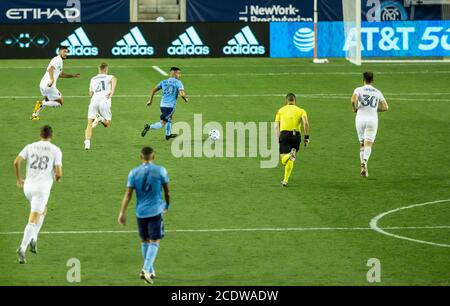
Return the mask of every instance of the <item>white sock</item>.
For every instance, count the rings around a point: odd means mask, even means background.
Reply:
[[[36,228],[36,224],[30,223],[29,222],[25,228],[22,242],[21,243],[21,247],[22,251],[26,251],[27,248],[34,234]]]
[[[59,102],[55,101],[44,101],[42,102],[43,106],[56,107],[58,107],[62,105]]]
[[[45,216],[43,215],[41,215],[36,225],[35,231],[32,238],[35,241],[37,241],[38,235],[43,224]]]
[[[362,147],[360,150],[360,159],[361,165],[364,161],[364,150]]]
[[[363,158],[367,163],[369,159],[372,150],[371,147],[365,147],[364,149]]]

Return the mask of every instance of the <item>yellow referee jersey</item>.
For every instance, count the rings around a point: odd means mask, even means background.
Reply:
[[[302,117],[307,115],[305,110],[295,105],[291,104],[287,104],[278,110],[275,118],[275,122],[280,122],[280,131],[290,131],[295,130],[301,133],[301,127]]]

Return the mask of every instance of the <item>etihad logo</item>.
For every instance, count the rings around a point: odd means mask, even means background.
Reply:
[[[121,39],[117,42],[115,47],[113,47],[111,51],[114,56],[125,56],[129,55],[134,56],[143,56],[148,55],[150,56],[154,54],[154,48],[151,46],[149,46],[138,27],[135,26]]]
[[[210,52],[209,47],[204,45],[198,34],[193,26],[191,26],[185,30],[185,32],[178,36],[178,38],[172,42],[171,46],[167,50],[168,55],[208,55]]]
[[[92,44],[82,27],[79,27],[60,44],[61,46],[65,46],[68,48],[68,52],[70,56],[98,56],[98,48],[92,45]],[[55,50],[58,55],[59,48]]]
[[[229,55],[261,55],[265,54],[265,47],[260,45],[258,41],[251,30],[249,26],[245,26],[240,32],[235,35],[233,39],[229,40],[227,44],[223,49],[223,53]]]

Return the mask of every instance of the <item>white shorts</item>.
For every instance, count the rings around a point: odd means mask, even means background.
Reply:
[[[40,87],[41,95],[48,98],[48,100],[55,100],[60,99],[62,95],[56,87],[56,86],[49,87],[45,84],[41,84]]]
[[[110,121],[112,119],[111,104],[111,99],[99,98],[92,98],[90,104],[89,103],[88,115],[88,119],[95,119],[97,113],[101,116],[106,120]]]
[[[376,137],[378,126],[378,122],[377,118],[372,118],[356,117],[355,121],[356,129],[358,136],[359,142],[362,143],[366,140],[372,142],[374,142]]]
[[[36,212],[42,214],[43,214],[47,205],[50,194],[51,185],[50,188],[49,187],[43,188],[43,186],[39,185],[34,185],[30,183],[25,182],[24,187],[24,193],[31,205],[31,212]]]

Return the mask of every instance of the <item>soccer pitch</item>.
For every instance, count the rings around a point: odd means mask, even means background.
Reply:
[[[59,79],[58,88],[65,97],[64,107],[43,110],[40,121],[29,120],[35,101],[39,96],[39,82],[50,60],[0,60],[0,122],[3,143],[0,155],[2,204],[0,230],[0,285],[67,285],[67,260],[77,258],[81,263],[81,285],[143,285],[138,276],[142,263],[134,213],[134,199],[128,210],[126,228],[118,225],[117,218],[129,170],[139,164],[139,150],[146,144],[156,149],[156,163],[167,168],[171,182],[171,209],[165,217],[166,236],[162,241],[155,267],[158,275],[155,285],[367,285],[368,259],[380,259],[382,285],[450,285],[450,279],[450,98],[450,63],[372,64],[356,67],[342,60],[332,60],[328,65],[315,65],[304,59],[149,59],[105,60],[119,81],[112,103],[113,120],[110,128],[96,127],[92,141],[92,150],[85,152],[83,143],[87,112],[89,79],[96,74],[100,59],[69,59],[65,63],[64,72],[82,74],[80,79]],[[205,157],[175,158],[162,130],[150,131],[144,139],[140,134],[144,123],[157,121],[159,117],[159,96],[150,109],[145,106],[151,88],[165,77],[151,67],[157,66],[166,71],[175,64],[182,69],[182,79],[190,100],[187,104],[179,100],[173,122],[183,121],[193,126],[194,114],[202,114],[203,122],[272,122],[288,91],[297,93],[299,105],[307,110],[311,128],[311,142],[308,148],[301,147],[288,188],[281,188],[279,184],[283,176],[283,167],[260,168],[261,157],[209,158]],[[50,124],[55,131],[53,142],[63,150],[63,178],[61,184],[54,184],[48,205],[49,211],[39,239],[39,255],[27,253],[28,265],[18,265],[16,253],[29,212],[29,205],[22,192],[16,186],[12,162],[25,145],[38,139],[40,126]],[[361,85],[364,69],[375,73],[375,86],[383,92],[390,107],[389,112],[379,114],[379,127],[369,166],[370,178],[364,179],[359,176],[359,150],[350,98],[354,88]],[[389,235],[375,231],[369,223],[378,216],[377,226],[385,230]]]

